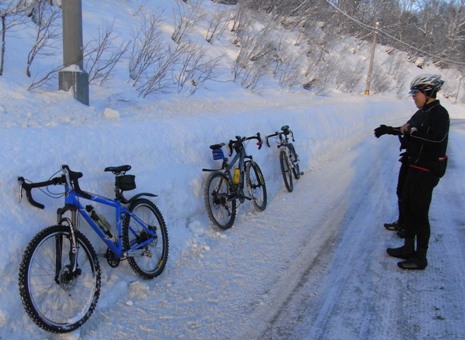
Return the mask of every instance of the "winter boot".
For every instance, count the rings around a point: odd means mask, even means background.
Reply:
[[[406,237],[405,241],[404,246],[397,248],[387,248],[387,254],[390,256],[403,259],[407,259],[411,258],[415,256],[414,245],[414,239],[407,239]]]
[[[394,221],[396,222],[389,223],[385,223],[384,226],[387,230],[394,231],[399,230],[399,225],[398,221]]]
[[[423,270],[427,267],[426,250],[422,249],[418,249],[414,256],[404,261],[399,262],[398,265],[400,268],[408,270]]]

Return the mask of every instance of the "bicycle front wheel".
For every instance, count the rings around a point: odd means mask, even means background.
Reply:
[[[262,172],[258,164],[253,161],[247,162],[245,172],[246,176],[246,180],[248,191],[252,198],[253,205],[257,210],[261,211],[265,210],[267,203],[267,192],[264,177]]]
[[[70,227],[56,225],[47,228],[38,233],[31,241],[26,249],[21,262],[19,272],[19,289],[22,302],[27,313],[36,324],[47,331],[55,333],[64,333],[73,331],[86,322],[95,308],[100,294],[101,276],[100,266],[94,249],[89,241],[81,232],[74,230],[75,237],[77,242],[76,263],[77,268],[73,270],[70,258],[72,252]]]
[[[290,167],[290,163],[289,158],[287,154],[283,149],[280,153],[280,162],[281,170],[283,178],[286,188],[289,192],[293,192],[293,175]]]
[[[301,173],[299,165],[299,161],[298,156],[293,145],[294,144],[289,144],[288,146],[290,158],[291,158],[292,166],[293,164],[292,169],[295,179],[299,179],[301,177]]]
[[[152,279],[162,273],[165,267],[168,257],[169,245],[167,229],[162,214],[153,202],[147,199],[137,199],[129,205],[129,210],[141,220],[156,235],[150,243],[145,244],[145,241],[149,240],[151,236],[144,228],[141,224],[128,216],[124,219],[122,233],[124,247],[127,249],[133,248],[136,244],[144,244],[144,246],[136,247],[132,251],[138,254],[128,257],[128,262],[130,266],[137,275],[144,279]]]
[[[226,175],[218,170],[209,175],[206,181],[204,191],[204,197],[206,209],[210,220],[220,228],[224,230],[231,228],[234,223],[236,215],[236,200],[230,196],[232,196]]]

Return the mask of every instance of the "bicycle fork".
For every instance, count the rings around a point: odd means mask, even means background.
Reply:
[[[69,237],[70,239],[70,248],[68,256],[69,260],[69,264],[63,267],[64,262],[63,261],[65,254],[63,254],[63,248],[64,244],[63,235],[59,235],[55,236],[55,240],[56,256],[55,261],[56,265],[55,272],[55,282],[63,287],[64,287],[71,282],[82,273],[79,267],[77,259],[78,255],[78,250],[77,239],[75,233],[75,227],[77,224],[77,215],[76,208],[64,207],[57,210],[57,221],[58,225],[69,227],[70,233]],[[63,217],[63,215],[67,210],[71,210],[71,218]]]

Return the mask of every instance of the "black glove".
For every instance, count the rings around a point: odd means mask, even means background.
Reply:
[[[380,125],[379,127],[374,130],[374,133],[377,138],[385,134],[396,134],[393,127],[384,125]]]

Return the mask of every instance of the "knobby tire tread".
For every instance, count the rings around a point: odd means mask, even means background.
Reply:
[[[21,300],[24,307],[27,313],[34,323],[44,330],[53,333],[65,333],[73,331],[83,325],[89,318],[92,314],[97,304],[99,298],[101,285],[101,271],[99,262],[95,251],[89,240],[78,230],[74,230],[75,235],[79,248],[78,252],[80,256],[84,256],[83,251],[85,252],[93,271],[95,279],[95,288],[89,308],[79,320],[74,320],[70,323],[56,323],[51,320],[49,321],[42,317],[40,312],[36,308],[29,289],[31,285],[29,281],[29,274],[31,263],[34,257],[36,250],[40,250],[40,246],[50,237],[62,235],[66,238],[70,235],[70,228],[66,226],[55,225],[46,228],[39,232],[29,243],[24,253],[20,264],[18,281]],[[56,269],[52,268],[53,272]]]
[[[204,192],[204,197],[205,205],[209,219],[217,226],[221,229],[224,230],[230,229],[234,224],[237,212],[237,203],[235,199],[230,199],[231,195],[230,186],[227,178],[224,173],[219,171],[211,172],[205,183]],[[226,190],[227,204],[230,204],[230,211],[223,206],[225,205],[212,202],[213,190],[212,185],[215,185],[214,180],[218,177],[220,177],[221,183],[221,187]],[[218,220],[215,216],[213,210],[217,208],[228,214],[227,220],[223,222]]]
[[[168,259],[169,247],[169,242],[166,224],[160,211],[156,205],[150,200],[142,198],[143,199],[138,199],[131,203],[129,209],[132,213],[137,208],[143,206],[147,207],[155,217],[157,224],[157,234],[158,238],[157,243],[157,247],[161,241],[163,249],[162,250],[160,259],[153,270],[145,270],[138,264],[138,260],[136,258],[129,256],[128,261],[129,265],[136,274],[143,279],[150,280],[160,275],[164,270]],[[123,227],[122,231],[123,235],[123,245],[125,249],[128,249],[131,241],[129,237],[129,224],[130,220],[129,216],[125,216],[123,222]],[[149,247],[153,242],[145,246],[151,248]],[[143,229],[139,226],[142,233]]]

